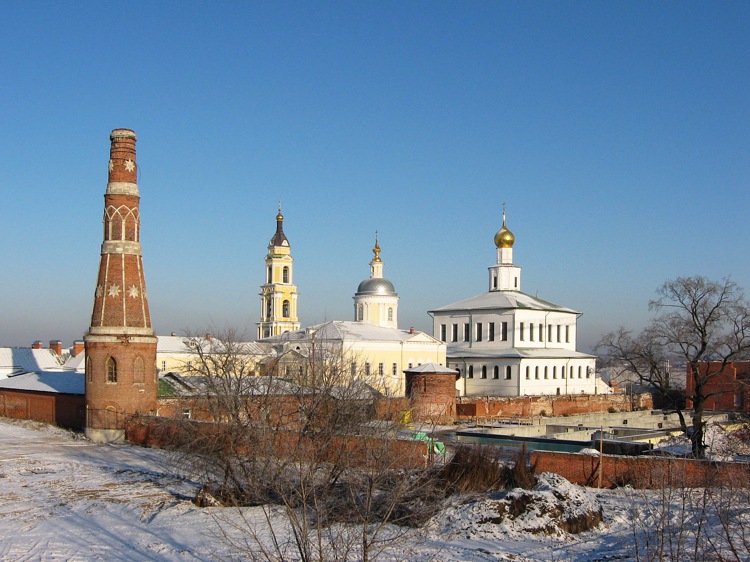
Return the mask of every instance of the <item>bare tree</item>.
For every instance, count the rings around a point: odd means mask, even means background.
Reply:
[[[618,364],[634,372],[640,380],[666,398],[679,415],[683,430],[689,433],[677,392],[670,377],[669,362],[684,362],[693,383],[688,399],[693,403],[691,441],[693,455],[697,458],[705,458],[704,432],[705,428],[704,411],[706,400],[715,394],[711,383],[724,372],[725,367],[732,361],[743,358],[750,350],[750,309],[741,288],[728,278],[718,281],[711,281],[701,276],[679,278],[665,282],[657,291],[658,298],[648,304],[657,314],[640,334],[634,335],[623,328],[605,335],[596,346],[610,363]]]
[[[414,455],[415,447],[403,448],[393,437],[393,425],[374,418],[373,400],[378,393],[361,381],[361,376],[353,372],[351,355],[320,341],[275,346],[273,361],[266,362],[261,377],[256,360],[233,332],[225,332],[211,339],[191,337],[186,340],[193,354],[187,372],[201,391],[188,399],[195,410],[205,412],[206,423],[183,419],[172,441],[176,459],[196,478],[211,483],[210,493],[228,507],[256,506],[264,512],[264,518],[246,519],[241,511],[222,522],[225,528],[233,527],[244,537],[237,541],[238,532],[225,534],[246,557],[263,560],[373,560],[385,546],[412,532],[407,524],[432,513],[442,498],[432,490],[431,472],[425,468],[422,454]],[[278,515],[283,515],[284,526],[278,526]]]

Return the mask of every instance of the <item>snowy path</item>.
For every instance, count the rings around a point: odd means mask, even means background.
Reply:
[[[0,506],[0,560],[206,560],[215,549],[210,536],[205,534],[214,522],[189,502],[196,492],[196,485],[166,475],[161,451],[126,446],[94,445],[84,440],[75,440],[63,431],[53,428],[32,429],[0,422],[0,488],[2,495]]]

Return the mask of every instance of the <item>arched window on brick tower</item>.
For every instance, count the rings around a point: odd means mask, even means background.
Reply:
[[[107,360],[106,364],[107,382],[110,383],[117,383],[117,366],[116,362],[114,358],[110,356]]]

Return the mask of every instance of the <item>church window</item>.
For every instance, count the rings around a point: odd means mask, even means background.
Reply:
[[[282,272],[282,282],[285,283],[289,283],[289,268],[288,266],[284,266]]]
[[[493,379],[498,379],[499,377],[499,367],[496,365],[493,370]]]
[[[393,320],[393,314],[394,312],[392,307],[389,307],[388,309],[387,318],[389,322],[392,322]]]
[[[476,341],[481,343],[483,335],[482,330],[482,323],[476,323]]]
[[[383,377],[384,375],[384,363],[379,363],[378,369],[378,373],[380,377]]]
[[[496,289],[497,289],[498,284],[497,283],[497,276],[493,276],[493,288]]]
[[[525,372],[525,376],[526,380],[529,380],[530,378],[530,367],[528,366],[526,366]]]
[[[371,374],[371,366],[369,362],[366,362],[365,365],[365,376],[369,378]]]
[[[272,316],[272,298],[267,298],[266,303],[266,317],[269,318]]]
[[[587,379],[590,378],[591,374],[591,368],[587,366],[586,369],[586,377]]]
[[[578,369],[578,378],[580,379],[582,378],[581,371],[581,366],[579,366]]]
[[[563,365],[561,368],[561,378],[564,379],[566,378],[566,367]]]
[[[397,376],[398,370],[397,363],[393,363],[392,366],[392,374],[395,378]]]
[[[269,337],[270,335],[270,328],[266,327],[264,330],[264,337]]]
[[[487,377],[487,367],[484,365],[483,364],[481,371],[481,377],[482,379],[486,379]]]
[[[522,322],[520,322],[519,327],[519,339],[520,341],[524,341],[524,323]]]
[[[359,321],[363,321],[363,306],[364,305],[360,304],[358,305],[357,306],[357,320]]]
[[[107,377],[106,382],[111,383],[117,383],[117,367],[115,359],[112,357],[108,357],[106,364],[106,375]]]
[[[452,324],[452,342],[457,342],[458,340],[458,324]]]
[[[143,359],[139,355],[134,362],[134,384],[145,384],[145,368]]]
[[[514,286],[517,290],[518,286],[518,277],[515,277],[514,280]]]
[[[283,316],[286,318],[290,317],[290,303],[288,300],[284,300],[283,303]]]
[[[464,327],[464,341],[470,341],[470,324],[465,322]]]
[[[553,327],[552,325],[548,325],[548,329],[547,340],[548,342],[552,342],[553,340],[553,336],[552,338],[553,332]]]
[[[539,380],[539,368],[537,365],[535,368],[535,379]]]
[[[506,322],[502,322],[502,335],[501,337],[502,341],[507,341],[508,337],[508,323]]]
[[[494,322],[490,322],[488,326],[489,328],[488,341],[494,341],[495,337],[495,324]]]
[[[569,335],[570,329],[569,331],[570,326],[566,324],[565,329],[565,342],[568,343],[569,343]]]
[[[553,372],[552,370],[553,375],[553,379],[557,379],[557,371],[556,366],[553,366]]]
[[[267,268],[267,283],[272,283],[272,267],[269,265]]]
[[[473,379],[473,365],[469,365],[468,370],[468,377],[469,379]]]
[[[538,333],[539,341],[542,342],[544,341],[544,337],[543,326],[540,322],[540,324],[538,324]]]
[[[561,327],[562,326],[558,325],[556,327],[556,341],[559,342],[561,341]]]
[[[548,379],[548,368],[546,365],[544,368],[544,378],[545,380]]]
[[[506,366],[505,373],[505,379],[507,380],[511,380],[512,376],[512,367],[510,366]]]
[[[446,324],[441,324],[440,327],[440,337],[441,341],[446,342],[446,335],[447,328]]]
[[[529,328],[529,337],[531,342],[535,341],[534,340],[534,327],[533,323],[530,323]]]

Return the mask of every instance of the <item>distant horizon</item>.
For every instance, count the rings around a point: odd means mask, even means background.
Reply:
[[[485,292],[505,202],[508,226],[515,235],[514,262],[523,269],[521,291],[579,311],[578,348],[588,353],[602,334],[623,326],[637,331],[652,317],[647,304],[665,280],[700,274],[716,281],[727,276],[750,291],[750,268],[742,242],[750,238],[746,212],[750,198],[750,2],[729,2],[551,4],[547,3],[275,3],[150,5],[15,3],[3,7],[1,61],[7,86],[0,93],[5,120],[0,132],[6,236],[2,258],[0,345],[29,347],[35,340],[79,340],[89,327],[99,257],[110,131],[123,126],[136,132],[144,265],[153,325],[157,334],[231,327],[253,336],[259,316],[265,254],[280,199],[294,262],[301,325],[353,318],[353,293],[367,276],[377,229],[385,273],[399,295],[399,326],[432,333],[429,310]]]

